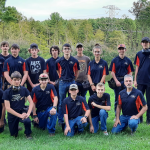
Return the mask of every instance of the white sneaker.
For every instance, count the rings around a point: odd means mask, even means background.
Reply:
[[[107,130],[102,132],[104,133],[103,134],[106,136],[108,136],[108,134]]]

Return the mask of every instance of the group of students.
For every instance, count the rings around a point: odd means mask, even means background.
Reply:
[[[29,117],[32,111],[34,125],[44,130],[47,128],[50,136],[55,136],[55,128],[58,116],[58,123],[63,129],[65,135],[72,136],[76,133],[80,133],[83,132],[85,126],[89,123],[91,133],[96,133],[99,128],[99,120],[101,123],[101,129],[105,135],[108,135],[106,124],[108,112],[111,108],[110,96],[109,93],[105,93],[105,79],[110,70],[113,78],[116,84],[114,91],[115,93],[115,115],[116,117],[112,133],[117,133],[123,130],[126,126],[130,126],[132,135],[136,131],[138,124],[143,121],[142,115],[147,110],[147,123],[150,124],[150,109],[146,108],[150,106],[150,92],[148,92],[150,87],[150,62],[149,64],[150,54],[149,45],[150,41],[148,37],[144,37],[141,42],[143,49],[136,54],[135,63],[136,67],[134,84],[137,89],[133,88],[133,80],[132,73],[134,70],[131,60],[125,56],[126,46],[123,44],[118,45],[118,51],[119,55],[113,59],[109,69],[108,68],[107,62],[100,57],[102,50],[100,45],[96,43],[92,51],[95,57],[95,59],[91,62],[89,57],[83,55],[84,48],[82,43],[78,43],[76,46],[77,54],[75,57],[71,56],[71,46],[67,43],[63,45],[62,49],[64,56],[59,57],[60,50],[58,46],[52,46],[50,49],[51,58],[46,61],[38,55],[39,50],[37,44],[33,43],[28,50],[31,55],[32,56],[25,60],[19,56],[20,47],[16,44],[13,44],[10,48],[12,56],[8,53],[9,43],[5,41],[1,43],[2,54],[0,54],[0,71],[2,79],[1,84],[0,97],[0,132],[4,132],[5,112],[5,107],[7,111],[8,124],[11,135],[17,137],[19,128],[18,127],[19,122],[24,123],[25,129],[25,134],[28,139],[31,139],[31,121]],[[90,96],[87,104],[86,97],[87,90],[89,90]],[[25,108],[26,98],[29,102],[29,106],[28,109]],[[146,90],[147,105],[143,95]],[[121,109],[123,114],[120,116]],[[68,92],[68,98],[65,97]],[[25,87],[25,83],[27,84],[27,88]]]

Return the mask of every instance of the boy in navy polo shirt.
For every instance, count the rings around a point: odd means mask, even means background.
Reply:
[[[103,131],[104,135],[108,135],[106,124],[107,116],[108,118],[108,113],[105,111],[110,111],[111,106],[110,99],[110,95],[108,93],[104,93],[105,91],[105,87],[103,83],[98,83],[96,86],[96,91],[97,93],[93,95],[89,98],[88,104],[91,111],[91,114],[89,115],[90,131],[90,132],[95,133],[98,131],[99,127],[99,121],[101,121],[101,130]]]
[[[58,85],[57,87],[56,84],[57,80],[58,82],[59,77],[56,70],[56,62],[59,58],[58,56],[60,52],[59,47],[54,45],[54,47],[53,45],[50,49],[50,53],[52,57],[47,60],[46,63],[46,69],[47,67],[46,72],[48,73],[49,77],[49,83],[54,85],[57,92],[57,95],[59,95]]]
[[[5,104],[6,109],[8,113],[8,123],[11,136],[13,136],[17,137],[18,135],[18,126],[19,122],[24,123],[25,128],[25,132],[24,132],[27,138],[30,139],[32,138],[30,134],[31,134],[31,121],[29,118],[31,112],[33,107],[33,102],[30,95],[29,91],[23,86],[20,86],[21,81],[22,77],[20,73],[17,71],[16,71],[11,74],[11,87],[4,91],[3,97]],[[27,98],[30,104],[29,103],[29,108],[27,112],[23,109],[25,104],[25,97]]]
[[[4,122],[5,114],[5,110],[4,101],[2,97],[3,97],[3,92],[0,88],[0,132],[1,134],[4,130]]]
[[[147,124],[150,124],[150,51],[149,46],[150,48],[150,43],[149,43],[150,41],[148,37],[143,37],[145,38],[142,38],[141,44],[143,49],[136,54],[135,61],[134,63],[136,66],[135,74],[134,85],[138,89],[144,94],[146,91],[146,98],[148,107],[147,114],[147,118],[146,120]],[[143,117],[142,118],[141,116],[140,121],[143,122]]]
[[[19,58],[19,53],[20,49],[18,45],[17,44],[13,44],[11,47],[11,50],[12,56],[7,59],[4,64],[4,75],[6,79],[9,84],[12,84],[11,75],[14,71],[18,71],[22,76],[23,77],[21,82],[21,86],[23,86],[27,79],[28,73],[28,68],[26,64],[24,59],[20,57]]]
[[[58,101],[57,94],[53,85],[49,84],[48,83],[49,79],[47,74],[44,73],[40,75],[39,78],[40,85],[36,86],[32,91],[32,96],[34,104],[35,104],[34,107],[33,111],[34,121],[40,125],[38,126],[44,130],[47,127],[48,130],[50,135],[53,136],[55,132],[55,127],[57,119],[57,114],[56,109]],[[37,110],[35,112],[35,108],[36,106]],[[37,116],[36,114],[37,111]],[[50,116],[50,120],[49,118]]]
[[[99,82],[104,83],[105,83],[106,74],[107,75],[109,74],[108,70],[108,66],[106,61],[100,58],[100,56],[102,52],[101,46],[98,44],[96,44],[93,49],[93,53],[95,57],[95,59],[89,63],[88,68],[88,78],[91,88],[89,90],[90,96],[94,94],[95,92],[96,94],[96,86]]]
[[[3,41],[1,44],[1,48],[2,52],[0,55],[0,57],[4,58],[5,61],[7,59],[11,56],[8,51],[9,49],[9,43],[7,41]],[[2,84],[2,89],[5,90],[7,89],[7,85],[8,83],[4,77],[3,75],[2,80],[3,83]]]
[[[46,70],[46,65],[45,61],[42,57],[38,56],[39,48],[38,50],[38,45],[34,43],[32,44],[31,44],[29,49],[28,50],[31,55],[31,58],[30,56],[27,60],[26,58],[26,63],[28,67],[29,71],[28,72],[28,77],[27,88],[31,93],[32,89],[33,88],[38,85],[39,85],[39,75],[44,72],[45,74]]]
[[[64,56],[60,58],[56,61],[56,69],[59,76],[60,81],[59,82],[59,102],[58,119],[59,119],[58,121],[60,125],[64,122],[63,118],[62,107],[62,103],[66,96],[67,91],[68,93],[69,87],[70,85],[74,83],[75,83],[76,78],[78,77],[78,73],[80,68],[79,67],[79,63],[77,59],[70,55],[71,53],[71,47],[68,43],[64,44],[62,48],[63,50]]]
[[[124,89],[125,89],[124,82],[124,77],[127,73],[128,74],[132,75],[132,73],[134,70],[131,60],[127,57],[125,56],[126,46],[124,44],[120,44],[119,46],[118,44],[118,51],[119,55],[113,59],[110,66],[109,71],[111,71],[111,74],[113,78],[116,83],[116,86],[114,90],[115,96],[115,111],[116,113],[117,104],[118,96],[120,91]]]
[[[90,111],[88,106],[85,100],[82,96],[79,96],[77,95],[78,91],[78,86],[75,84],[71,84],[69,88],[69,90],[70,96],[64,99],[63,102],[62,106],[64,115],[65,122],[66,126],[64,131],[64,135],[70,136],[70,137],[74,135],[75,133],[75,126],[79,127],[78,128],[78,132],[81,133],[84,131],[84,127],[88,126],[87,125],[87,119],[89,115]],[[85,115],[83,117],[83,110],[85,111]]]
[[[133,134],[136,130],[140,121],[140,116],[144,114],[147,109],[147,107],[146,102],[142,93],[142,92],[136,89],[132,86],[133,84],[133,77],[130,75],[125,75],[124,78],[124,83],[126,87],[126,89],[122,90],[119,94],[118,99],[118,103],[116,113],[116,120],[114,124],[114,126],[112,130],[112,133],[117,133],[121,131],[127,127],[128,125],[131,130],[131,134]],[[121,108],[122,110],[122,114],[120,117]]]

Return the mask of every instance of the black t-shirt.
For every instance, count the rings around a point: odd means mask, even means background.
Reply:
[[[39,76],[42,72],[43,74],[43,70],[46,70],[46,65],[45,60],[41,57],[37,56],[39,57],[35,58],[30,57],[26,60],[26,64],[27,64],[29,70],[28,73],[31,80],[33,84],[39,83],[38,78],[39,80]],[[29,85],[29,84],[27,81],[28,85]]]
[[[24,87],[22,85],[19,91],[14,91],[13,92],[12,87],[8,88],[5,92],[4,90],[3,99],[8,101],[10,102],[10,106],[13,110],[18,111],[23,109],[24,107],[25,101],[25,97],[28,97],[30,95],[29,91]]]
[[[95,107],[90,104],[93,102],[97,104],[97,105],[106,106],[111,106],[110,99],[110,95],[108,93],[104,93],[102,97],[101,98],[97,97],[97,94],[92,95],[89,99],[88,103],[89,107],[91,110],[91,114],[92,118],[98,116],[99,114],[100,108]]]

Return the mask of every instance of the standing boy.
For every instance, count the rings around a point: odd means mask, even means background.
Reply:
[[[33,88],[38,85],[39,85],[39,75],[44,72],[46,72],[46,65],[45,61],[42,57],[38,56],[39,48],[38,50],[38,45],[34,43],[32,44],[31,44],[29,49],[28,50],[31,55],[31,57],[30,57],[26,60],[26,64],[27,64],[29,70],[28,75],[27,89],[31,92],[32,91],[32,87]]]

